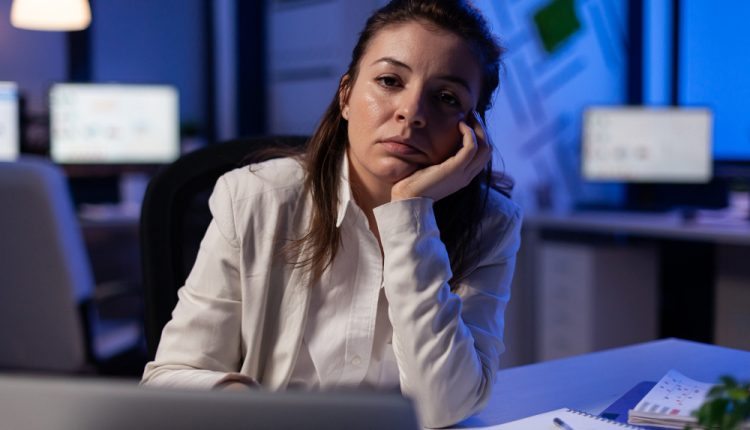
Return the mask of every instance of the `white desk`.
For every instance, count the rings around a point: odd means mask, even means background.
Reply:
[[[639,382],[648,380],[657,381],[670,369],[674,368],[694,379],[709,382],[718,382],[718,376],[729,374],[743,381],[750,379],[750,352],[674,339],[666,339],[574,357],[503,370],[498,373],[492,396],[488,404],[482,412],[462,423],[458,428],[481,428],[506,422],[561,407],[570,407],[597,414]]]
[[[650,213],[618,212],[574,212],[567,214],[542,214],[526,217],[524,221],[524,226],[581,233],[627,234],[652,238],[698,241],[729,245],[739,245],[746,246],[750,245],[750,221],[735,220],[722,222],[709,220],[705,218],[691,221],[685,220],[677,213],[656,214]]]
[[[527,283],[517,296],[528,304],[515,304],[523,308],[521,314],[525,317],[536,312],[535,304],[542,303],[544,289],[540,287],[545,278],[542,274],[543,251],[550,244],[560,247],[570,245],[587,250],[598,272],[578,273],[579,277],[591,276],[594,289],[606,281],[611,286],[609,275],[625,271],[629,273],[644,273],[643,280],[654,284],[658,296],[659,337],[678,337],[714,343],[737,348],[750,349],[750,341],[743,330],[750,322],[750,315],[746,310],[750,303],[750,266],[746,263],[750,248],[750,220],[728,219],[721,222],[703,216],[692,221],[683,219],[678,213],[582,212],[563,214],[542,213],[526,217],[524,221],[524,240],[519,261],[527,266],[517,273]],[[642,258],[653,263],[639,266],[608,257],[607,249],[629,250],[633,261]],[[543,356],[539,347],[532,351],[522,345],[512,345],[530,358],[528,362]],[[545,330],[545,326],[538,325],[536,335]],[[632,280],[623,281],[627,289]],[[572,285],[583,285],[580,281]]]

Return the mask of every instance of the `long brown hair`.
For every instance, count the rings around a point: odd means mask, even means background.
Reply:
[[[503,49],[494,37],[480,12],[464,0],[394,0],[375,12],[368,20],[353,51],[349,66],[339,83],[339,87],[307,145],[301,160],[306,170],[306,189],[311,194],[313,207],[309,230],[303,237],[290,243],[286,250],[297,256],[305,248],[305,255],[297,262],[310,269],[313,279],[318,279],[335,257],[340,243],[340,233],[336,225],[341,166],[348,142],[347,122],[342,118],[340,100],[346,95],[358,76],[360,60],[375,35],[387,26],[415,21],[428,23],[443,31],[453,32],[468,42],[482,67],[481,87],[476,110],[482,118],[491,104],[493,94],[498,85]],[[494,175],[491,160],[480,174],[467,186],[435,203],[434,209],[441,236],[449,254],[453,276],[450,283],[453,290],[458,282],[469,273],[478,260],[476,243],[479,239],[479,225],[484,213],[489,192],[492,188],[508,196],[513,184],[504,174]]]

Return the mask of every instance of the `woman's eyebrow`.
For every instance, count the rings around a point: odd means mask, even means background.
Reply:
[[[465,88],[468,93],[472,95],[472,91],[469,85],[468,81],[458,76],[452,75],[443,75],[435,77],[436,79],[443,80],[457,84]]]
[[[436,77],[436,79],[443,80],[457,84],[465,88],[470,95],[472,92],[467,80],[458,76],[454,75],[441,75]],[[371,63],[371,66],[383,62],[392,65],[396,67],[403,68],[409,71],[412,71],[411,67],[405,63],[402,62],[391,57],[383,57],[378,59]]]
[[[410,71],[412,70],[411,67],[404,63],[391,57],[383,57],[373,62],[371,65],[374,65],[381,62],[384,62],[397,67],[404,68]]]

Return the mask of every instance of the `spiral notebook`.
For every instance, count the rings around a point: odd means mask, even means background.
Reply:
[[[574,430],[604,430],[611,429],[615,430],[632,429],[642,429],[640,427],[624,424],[584,412],[567,408],[562,408],[496,426],[490,427],[493,430],[521,430],[525,429],[544,430],[560,430],[566,428],[555,423],[555,418],[561,421]]]

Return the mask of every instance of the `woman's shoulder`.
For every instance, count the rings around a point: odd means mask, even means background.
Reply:
[[[209,207],[220,231],[230,240],[235,241],[243,237],[247,231],[260,228],[269,228],[276,223],[283,223],[291,218],[305,213],[307,200],[304,184],[304,168],[295,159],[275,159],[238,168],[227,172],[218,179],[209,201]]]
[[[522,209],[508,196],[493,188],[491,188],[488,195],[485,211],[487,218],[506,227],[510,224],[511,225],[520,223],[522,218]]]
[[[480,235],[480,248],[486,251],[484,254],[486,258],[495,259],[504,259],[515,255],[520,245],[520,231],[522,223],[522,209],[506,195],[491,188],[485,209],[485,216],[481,222]]]
[[[305,173],[304,168],[299,160],[292,158],[278,158],[237,168],[226,173],[219,179],[229,189],[232,196],[232,200],[237,201],[275,194],[298,194],[304,187]]]

